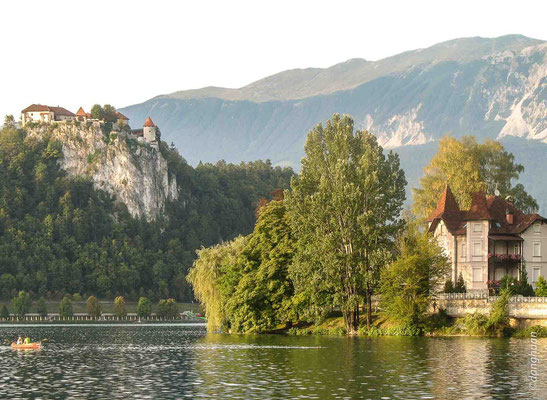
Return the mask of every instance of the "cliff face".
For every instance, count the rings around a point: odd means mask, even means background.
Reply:
[[[54,125],[43,125],[26,128],[29,137],[49,134],[54,139],[62,143],[63,155],[61,166],[70,176],[84,176],[92,178],[96,189],[102,189],[114,196],[117,201],[124,203],[133,216],[144,216],[148,221],[156,218],[163,210],[167,201],[177,199],[178,195],[177,185],[175,176],[169,173],[167,163],[159,151],[145,144],[129,139],[112,132],[108,141],[99,124],[71,123],[66,124],[62,123]]]

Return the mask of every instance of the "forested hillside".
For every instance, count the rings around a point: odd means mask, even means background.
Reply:
[[[268,162],[260,161],[236,165],[219,162],[215,164],[201,164],[193,169],[174,149],[161,142],[160,151],[168,163],[169,172],[176,175],[179,193],[178,199],[167,203],[165,212],[153,222],[131,216],[126,207],[104,191],[94,189],[90,178],[69,178],[59,165],[63,155],[61,143],[46,135],[42,137],[27,137],[26,132],[8,124],[0,132],[0,297],[11,298],[17,290],[28,290],[32,295],[57,298],[67,293],[76,293],[111,298],[120,294],[134,300],[141,295],[157,298],[173,297],[179,300],[190,300],[191,296],[185,276],[194,258],[196,249],[249,233],[253,229],[255,209],[261,197],[269,198],[275,189],[288,187],[292,170],[275,168]]]

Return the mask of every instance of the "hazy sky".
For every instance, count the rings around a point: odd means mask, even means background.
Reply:
[[[271,74],[293,68],[324,67],[356,57],[377,60],[403,51],[429,46],[442,41],[469,36],[493,37],[514,33],[547,40],[547,1],[462,0],[456,1],[317,1],[161,1],[100,1],[37,1],[1,0],[0,5],[0,38],[2,57],[0,79],[0,116],[11,112],[18,117],[20,110],[31,103],[62,105],[75,112],[81,104],[88,110],[93,103],[111,103],[119,108],[146,100],[154,96],[179,90],[209,86],[239,87]]]

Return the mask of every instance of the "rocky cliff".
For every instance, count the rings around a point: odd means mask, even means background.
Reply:
[[[146,144],[128,139],[122,134],[113,132],[105,134],[98,123],[60,123],[55,125],[43,124],[27,127],[26,128],[29,137],[44,135],[49,135],[62,144],[63,156],[61,167],[71,176],[82,176],[92,178],[95,188],[103,190],[114,196],[116,200],[125,204],[132,215],[139,217],[144,216],[147,220],[151,220],[158,216],[163,210],[167,201],[177,199],[178,195],[177,185],[175,176],[169,173],[167,163],[159,151]]]

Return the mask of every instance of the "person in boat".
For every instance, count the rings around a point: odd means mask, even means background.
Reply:
[[[19,345],[23,344],[23,340],[21,336],[20,335],[17,341],[17,345]]]
[[[30,338],[28,337],[26,337],[24,341],[24,344],[30,344],[31,342],[30,343]]]

